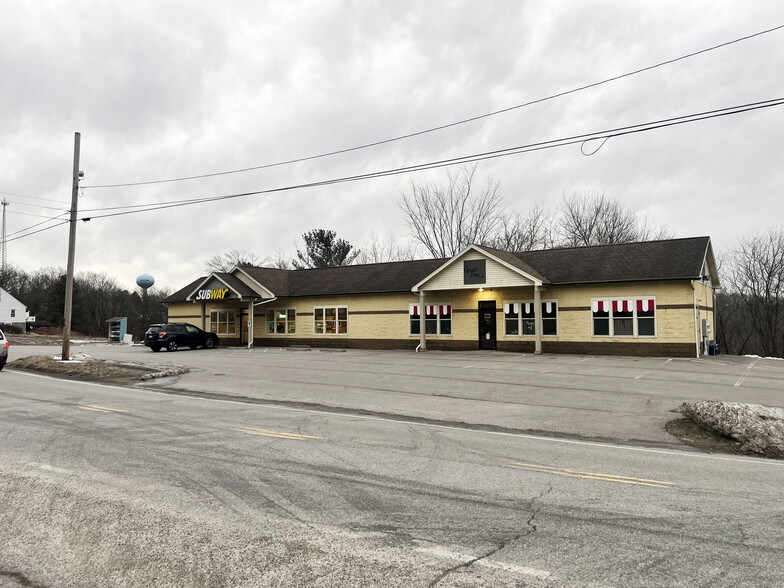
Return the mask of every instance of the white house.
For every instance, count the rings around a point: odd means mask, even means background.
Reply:
[[[9,324],[18,326],[25,330],[25,325],[29,315],[28,311],[25,305],[2,288],[0,288],[0,324]]]

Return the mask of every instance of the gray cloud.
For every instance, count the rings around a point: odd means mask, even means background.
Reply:
[[[60,201],[55,203],[9,196],[8,232],[15,232],[42,220],[20,214],[58,214],[33,204],[68,207],[73,131],[81,131],[85,185],[185,176],[240,168],[321,153],[388,138],[536,99],[784,23],[784,6],[779,2],[659,2],[655,3],[353,2],[205,3],[17,3],[5,8],[0,28],[0,69],[4,74],[1,96],[0,191]],[[710,234],[719,248],[733,247],[736,237],[767,226],[784,213],[781,197],[784,174],[779,145],[784,123],[780,108],[611,140],[590,158],[571,147],[487,161],[479,170],[501,182],[508,206],[524,209],[536,201],[556,204],[564,191],[606,191],[671,226],[679,236]],[[79,209],[168,201],[291,185],[523,144],[780,96],[784,64],[783,30],[574,95],[413,139],[299,164],[188,182],[85,191]],[[332,228],[358,246],[373,232],[403,236],[406,224],[394,204],[409,178],[401,176],[89,221],[78,226],[77,270],[107,270],[130,287],[138,273],[153,273],[158,284],[179,287],[202,272],[206,258],[229,249],[249,249],[262,258],[281,248],[293,255],[296,239],[312,227]],[[26,270],[65,265],[66,226],[9,243],[9,262]],[[443,171],[417,175],[438,180]]]

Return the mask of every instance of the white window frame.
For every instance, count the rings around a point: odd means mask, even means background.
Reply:
[[[513,300],[503,302],[502,310],[503,322],[503,332],[505,337],[536,337],[534,324],[534,333],[523,333],[523,320],[532,320],[530,319],[523,319],[522,312],[524,303],[534,305],[534,300]],[[507,320],[515,320],[506,318],[506,309],[507,305],[518,305],[521,307],[517,318],[518,330],[517,334],[507,334],[506,327]],[[545,318],[542,315],[542,329],[544,332],[544,321],[555,321],[556,329],[556,334],[542,334],[543,337],[559,337],[559,318],[558,303],[557,299],[540,300],[542,306],[549,304],[555,304],[555,318]]]
[[[237,334],[237,313],[236,309],[221,309],[210,309],[210,332],[217,334],[219,336],[223,335],[228,336]],[[227,313],[227,319],[226,323],[227,331],[224,333],[220,331],[220,313],[223,312]],[[233,323],[234,329],[230,333],[228,330],[228,326],[230,322],[228,319],[228,313],[234,314]],[[213,314],[217,312],[217,320],[213,320]],[[213,329],[213,325],[217,325],[215,329]]]
[[[597,297],[591,298],[591,336],[597,338],[632,338],[653,339],[658,337],[658,305],[655,296],[626,296],[622,297]],[[633,334],[630,335],[626,334],[614,335],[614,302],[629,301],[632,307],[632,316]],[[595,323],[594,310],[597,302],[605,302],[609,303],[608,317],[606,319],[608,322],[608,334],[595,334]],[[653,301],[653,317],[638,317],[638,301]],[[639,319],[653,319],[654,334],[650,335],[643,335],[639,334]]]
[[[326,305],[314,307],[314,314],[313,329],[314,335],[329,336],[348,336],[348,317],[349,319],[348,305]],[[335,333],[326,333],[326,318],[323,320],[323,330],[318,332],[317,327],[316,311],[320,310],[324,311],[325,318],[327,309],[334,309],[335,313],[336,331]],[[345,309],[346,313],[346,329],[345,333],[340,333],[339,309]]]
[[[296,317],[297,318],[296,308],[292,307],[278,307],[274,308],[268,308],[265,314],[265,335],[292,335],[297,333]],[[286,314],[285,326],[283,334],[277,331],[277,313],[282,312]],[[290,326],[289,313],[293,313],[294,321],[294,329],[290,331]],[[273,313],[272,330],[270,330],[270,326],[269,313]]]
[[[437,307],[436,319],[436,333],[426,333],[426,336],[436,336],[451,337],[453,332],[453,320],[454,308],[452,304],[443,302],[435,303],[426,302],[425,306],[425,314],[427,311],[427,307]],[[412,332],[412,327],[415,321],[420,323],[421,330],[421,315],[416,315],[415,310],[420,307],[420,303],[411,303],[409,306],[409,336],[415,337],[419,337],[421,333],[416,333]],[[442,333],[442,322],[448,321],[450,326],[450,333]],[[449,310],[448,314],[449,318],[442,318],[441,308],[446,306]],[[414,316],[419,316],[419,319],[413,319]],[[427,317],[424,322],[427,323]],[[427,329],[427,324],[424,328]]]

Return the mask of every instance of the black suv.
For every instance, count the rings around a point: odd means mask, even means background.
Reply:
[[[216,347],[219,341],[216,334],[207,332],[193,325],[186,323],[168,323],[164,324],[152,324],[145,333],[144,344],[156,352],[163,348],[174,352],[180,347],[189,347],[193,349],[202,346],[209,349]]]

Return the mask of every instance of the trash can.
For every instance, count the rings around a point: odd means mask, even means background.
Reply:
[[[710,355],[719,355],[720,351],[720,346],[718,343],[714,342],[710,342],[709,344],[708,353]]]

